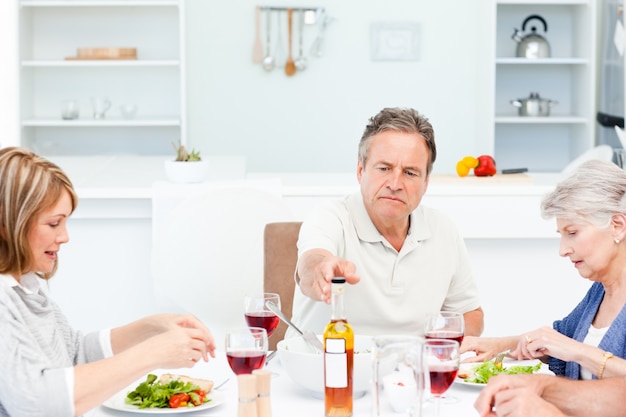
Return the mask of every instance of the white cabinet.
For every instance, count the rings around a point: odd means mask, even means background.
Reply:
[[[20,144],[43,154],[83,155],[88,154],[123,154],[154,155],[172,153],[172,143],[180,141],[186,143],[185,133],[184,0],[19,0],[19,49]],[[137,49],[137,60],[66,60],[77,55],[77,48],[92,48],[97,47],[125,47]],[[91,97],[108,97],[112,104],[104,119],[93,119]],[[61,116],[61,102],[68,100],[78,100],[80,112],[78,119],[64,120]],[[122,118],[121,105],[136,105],[136,116],[130,119]]]
[[[525,167],[535,171],[559,171],[568,163],[585,151],[594,146],[595,114],[596,5],[596,0],[495,0],[495,39],[494,154],[500,168]],[[538,33],[546,38],[551,48],[550,58],[532,59],[516,57],[517,43],[511,38],[515,28],[520,29],[525,19],[531,15],[539,15],[546,21],[548,29],[546,33],[540,21],[528,22],[522,36],[531,33],[530,26],[536,26]],[[558,101],[547,117],[527,117],[518,115],[518,109],[511,104],[511,100],[527,98],[531,92],[538,92],[542,98]]]

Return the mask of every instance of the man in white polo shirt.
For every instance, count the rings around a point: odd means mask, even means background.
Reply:
[[[455,311],[464,314],[466,335],[481,335],[483,328],[483,315],[465,244],[454,223],[439,211],[419,205],[426,190],[436,154],[433,128],[427,119],[413,109],[399,108],[386,108],[371,118],[360,141],[357,169],[361,192],[317,208],[303,223],[298,240],[298,260],[292,319],[296,324],[320,334],[330,319],[330,281],[335,276],[343,276],[350,285],[346,290],[344,301],[347,318],[357,334],[373,335],[405,333],[422,335],[426,314],[441,311]]]

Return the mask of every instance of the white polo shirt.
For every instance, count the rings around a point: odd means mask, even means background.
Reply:
[[[355,264],[357,273],[362,280],[357,284],[348,286],[344,296],[345,313],[356,334],[372,335],[391,334],[411,334],[422,335],[425,316],[429,313],[444,310],[465,313],[480,307],[477,286],[473,278],[466,246],[455,224],[444,213],[420,205],[411,215],[409,231],[403,246],[399,252],[379,233],[367,214],[361,194],[357,193],[318,208],[303,222],[298,241],[298,255],[315,248],[324,249]],[[304,295],[297,284],[294,296],[292,321],[297,325],[320,334],[330,319],[330,305],[315,301]],[[289,328],[287,337],[296,336]]]

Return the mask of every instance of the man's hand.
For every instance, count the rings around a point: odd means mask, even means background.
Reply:
[[[297,276],[299,279],[299,284],[303,293],[312,299],[329,303],[331,299],[330,294],[330,285],[333,277],[344,277],[349,284],[355,284],[359,282],[360,278],[356,273],[355,265],[351,262],[333,255],[326,250],[318,249],[313,249],[302,254],[298,262]]]
[[[557,408],[553,406],[541,398],[544,385],[546,382],[545,378],[556,378],[551,376],[531,375],[498,375],[490,379],[488,384],[481,392],[474,404],[481,417],[494,416],[521,416],[525,415],[550,416],[562,416]],[[528,407],[533,407],[531,414],[519,414],[528,409]],[[525,400],[529,404],[524,404]],[[543,414],[538,413],[541,410]]]

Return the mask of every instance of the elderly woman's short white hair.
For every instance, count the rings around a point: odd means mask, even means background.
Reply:
[[[559,183],[551,193],[544,197],[541,206],[541,213],[543,218],[562,218],[591,223],[599,227],[608,227],[612,217],[615,213],[626,213],[626,172],[610,161],[591,160],[584,163],[570,176]]]

